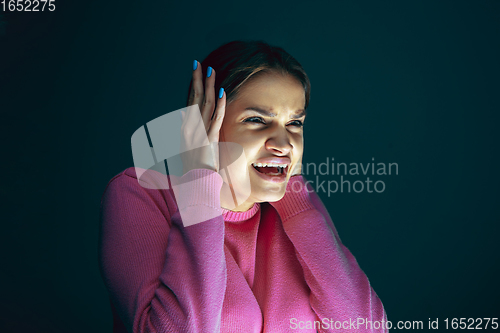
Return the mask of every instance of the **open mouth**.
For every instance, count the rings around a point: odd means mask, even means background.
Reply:
[[[288,168],[288,165],[269,164],[253,163],[252,165],[257,172],[272,177],[286,177]]]

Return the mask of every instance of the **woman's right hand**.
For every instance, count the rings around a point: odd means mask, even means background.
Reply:
[[[220,167],[218,147],[220,129],[224,118],[226,102],[226,94],[222,87],[215,95],[215,82],[216,72],[210,67],[207,68],[207,74],[204,78],[201,65],[196,59],[193,63],[192,84],[186,112],[181,111],[182,117],[182,123],[181,130],[182,136],[181,141],[183,169],[184,174],[194,169],[204,168],[218,172]],[[203,78],[205,81],[205,89],[203,83]]]

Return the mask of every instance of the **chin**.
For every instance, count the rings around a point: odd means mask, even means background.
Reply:
[[[283,191],[283,193],[281,195],[270,198],[267,198],[269,199],[265,201],[267,202],[276,202],[280,200],[284,197],[285,193],[285,191]]]
[[[288,177],[281,181],[271,181],[263,179],[257,175],[255,171],[250,171],[250,180],[252,196],[256,202],[275,202],[280,200],[284,197],[289,179]]]
[[[257,202],[275,202],[281,200],[284,196],[286,192],[286,184],[285,182],[285,186],[281,186],[278,188],[260,188],[256,191],[251,194],[256,198],[258,198]]]

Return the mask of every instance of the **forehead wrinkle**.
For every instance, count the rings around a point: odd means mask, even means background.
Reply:
[[[271,76],[272,80],[268,80],[270,76],[255,78],[251,81],[246,83],[238,93],[238,104],[242,104],[247,106],[241,112],[249,111],[253,111],[268,117],[275,117],[283,111],[290,114],[290,118],[294,119],[301,118],[307,114],[303,108],[305,101],[305,95],[303,91],[303,87],[299,85],[290,89],[289,79],[285,85],[281,83],[283,78],[279,77],[277,80]],[[295,91],[295,87],[299,93],[297,96],[295,93],[289,94],[291,91]],[[273,112],[273,106],[280,110]],[[269,101],[272,105],[268,105]]]
[[[298,112],[294,114],[293,113],[290,117],[294,119],[296,119],[306,116],[306,111],[302,109],[303,110],[298,110]]]
[[[253,106],[244,109],[243,112],[248,111],[253,111],[268,117],[275,117],[277,114],[268,110],[264,108]],[[300,109],[290,115],[290,118],[294,119],[298,119],[303,117],[307,114],[306,113],[304,109]],[[274,108],[270,108],[271,111]]]
[[[254,111],[263,115],[270,117],[275,117],[276,115],[276,113],[274,113],[263,108],[258,107],[254,106],[252,106],[244,109],[244,111]],[[271,109],[272,111],[272,108]]]

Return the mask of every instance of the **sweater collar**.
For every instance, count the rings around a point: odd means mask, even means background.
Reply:
[[[241,212],[239,211],[233,211],[222,208],[223,215],[224,221],[233,222],[240,222],[245,221],[249,219],[255,215],[260,208],[260,204],[258,203],[254,203],[253,207],[246,211]]]

